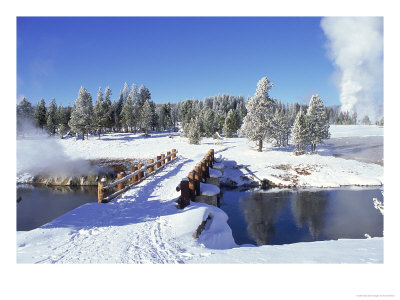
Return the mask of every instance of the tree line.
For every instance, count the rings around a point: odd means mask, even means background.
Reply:
[[[315,151],[315,146],[328,136],[329,124],[357,124],[357,117],[355,113],[351,115],[347,112],[341,112],[339,106],[325,107],[318,95],[312,96],[309,105],[296,103],[284,104],[276,99],[270,99],[269,92],[273,85],[266,76],[258,82],[255,95],[246,99],[241,96],[234,96],[225,94],[206,98],[202,101],[196,99],[184,100],[174,104],[155,104],[151,99],[151,94],[148,88],[143,85],[138,89],[136,83],[130,87],[125,81],[124,88],[120,91],[118,99],[111,101],[112,91],[108,86],[103,90],[99,88],[94,106],[91,94],[83,86],[79,90],[78,96],[74,103],[73,107],[58,105],[53,98],[47,107],[44,98],[34,107],[25,97],[17,106],[17,135],[25,130],[25,120],[29,120],[42,130],[46,130],[52,135],[58,134],[62,137],[69,132],[79,134],[83,139],[90,133],[96,133],[100,137],[103,132],[142,132],[148,135],[148,130],[177,130],[178,123],[183,130],[183,135],[188,138],[190,143],[198,144],[203,137],[212,137],[216,132],[222,133],[227,137],[232,137],[236,135],[246,136],[251,140],[256,141],[260,151],[264,141],[272,142],[279,147],[288,146],[290,137],[298,152],[303,152],[308,145],[311,151]],[[371,124],[367,116],[362,119],[361,124]],[[383,118],[376,124],[383,125]]]
[[[58,133],[62,138],[66,133],[70,132],[81,135],[82,139],[90,133],[96,133],[100,137],[102,132],[135,132],[140,131],[148,134],[148,130],[167,130],[176,127],[178,121],[176,107],[170,103],[157,105],[151,100],[151,94],[147,87],[143,85],[138,89],[136,84],[133,84],[131,89],[126,82],[122,91],[121,89],[118,100],[111,101],[112,90],[107,86],[103,92],[100,86],[94,106],[91,94],[83,86],[79,89],[78,96],[74,103],[73,107],[69,106],[65,107],[61,104],[57,106],[55,99],[52,99],[50,103],[47,107],[44,99],[41,99],[35,107],[25,98],[17,105],[17,134],[21,134],[28,129],[27,123],[31,123],[42,130],[46,130],[49,134],[54,135]]]

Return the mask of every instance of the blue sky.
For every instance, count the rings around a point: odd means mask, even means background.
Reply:
[[[80,85],[86,87],[95,101],[98,88],[110,86],[113,93],[112,99],[116,99],[125,82],[148,86],[155,103],[175,102],[194,98],[202,100],[206,97],[226,93],[232,95],[252,96],[255,92],[257,81],[266,75],[275,85],[269,95],[284,102],[308,102],[312,94],[319,93],[326,105],[340,105],[338,91],[331,80],[334,68],[326,53],[326,38],[320,26],[321,18],[312,17],[128,17],[53,17],[17,17],[17,99],[24,96],[35,105],[43,97],[48,104],[53,97],[58,104],[72,105],[77,96]]]

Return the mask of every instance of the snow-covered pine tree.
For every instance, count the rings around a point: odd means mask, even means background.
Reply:
[[[325,111],[323,103],[319,96],[320,95],[312,95],[307,112],[307,118],[309,129],[308,127],[309,133],[309,141],[311,145],[311,152],[315,152],[316,146],[318,144],[324,139],[328,139],[330,135],[329,132],[329,125],[328,118]]]
[[[69,119],[68,112],[68,108],[64,108],[61,103],[57,108],[56,117],[58,130],[60,135],[61,139],[63,139],[64,135],[68,130],[69,129],[68,124]]]
[[[149,100],[146,100],[143,105],[141,112],[141,127],[144,131],[146,135],[147,136],[150,129],[152,125],[153,120],[152,109]]]
[[[122,125],[133,132],[134,128],[136,124],[136,119],[134,103],[134,94],[131,92],[128,96],[125,103],[123,104],[122,113],[121,111],[122,120],[121,118]]]
[[[239,117],[237,113],[232,108],[228,113],[224,123],[223,132],[224,133],[226,137],[230,138],[231,137],[236,133],[239,127]]]
[[[23,134],[32,124],[33,126],[34,114],[35,110],[30,102],[24,97],[22,101],[17,105],[17,131],[18,135]]]
[[[276,104],[269,96],[268,92],[273,87],[273,83],[271,83],[267,77],[264,77],[258,81],[255,96],[249,99],[246,105],[247,113],[243,121],[242,127],[240,129],[240,134],[246,136],[250,140],[258,143],[258,151],[262,152],[263,141],[269,139],[272,135],[274,126],[273,124],[273,120]]]
[[[282,110],[276,110],[275,114],[274,115],[274,123],[273,138],[275,139],[276,145],[280,147],[284,147],[288,145],[288,141],[290,134],[290,122],[288,117],[283,108],[280,109]]]
[[[43,130],[43,128],[47,123],[47,116],[46,118],[47,111],[46,107],[45,100],[42,98],[39,103],[36,107],[35,109],[34,118],[35,120],[37,125]]]
[[[159,127],[158,121],[159,122],[157,113],[156,112],[156,106],[154,102],[153,101],[149,101],[151,114],[151,127],[150,125],[151,130],[157,130],[155,129]]]
[[[57,126],[57,122],[56,117],[57,107],[55,99],[52,99],[47,110],[47,121],[46,119],[47,127],[48,129],[50,134],[53,135],[55,134]]]
[[[364,125],[371,125],[371,122],[368,116],[366,114],[362,120],[361,119],[361,124]]]
[[[215,120],[215,115],[214,111],[204,106],[200,114],[200,130],[202,134],[207,137],[211,137],[215,132],[216,131]]]
[[[105,89],[104,96],[104,102],[105,108],[107,112],[107,120],[105,126],[107,128],[111,131],[114,121],[113,111],[112,107],[112,103],[111,98],[112,92],[109,86],[108,85]]]
[[[124,104],[122,91],[120,91],[120,93],[119,98],[117,102],[115,102],[113,110],[114,114],[114,127],[116,131],[120,131],[121,125],[121,115],[123,104]]]
[[[202,138],[201,137],[201,123],[200,118],[201,117],[197,116],[185,127],[185,130],[187,130],[186,136],[189,140],[189,143],[192,144],[199,144]]]
[[[93,119],[93,126],[97,129],[99,140],[101,134],[102,128],[106,127],[108,123],[109,117],[108,110],[106,105],[103,99],[103,94],[100,86],[98,91],[97,98],[97,99],[93,109],[94,114]]]
[[[123,99],[124,103],[126,101],[128,96],[130,92],[129,86],[127,82],[125,82],[124,85],[124,87],[122,91]]]
[[[93,107],[92,102],[92,97],[82,85],[79,91],[78,97],[75,101],[74,106],[72,110],[71,117],[69,124],[72,130],[76,133],[82,133],[82,140],[84,140],[84,136],[92,126]]]
[[[309,141],[309,134],[307,120],[306,116],[302,109],[300,109],[296,116],[292,131],[292,142],[296,147],[296,153],[301,154],[303,153],[304,149],[305,148]]]

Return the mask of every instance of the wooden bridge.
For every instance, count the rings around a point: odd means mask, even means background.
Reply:
[[[178,151],[176,149],[172,149],[172,151],[168,151],[166,156],[164,153],[157,157],[155,162],[154,159],[150,159],[147,164],[140,164],[132,166],[131,173],[125,176],[124,172],[117,173],[117,180],[110,184],[106,186],[106,179],[104,178],[98,181],[98,203],[106,203],[111,201],[128,190],[133,186],[141,182],[146,178],[153,175],[170,163],[176,159]],[[111,189],[117,185],[117,191],[113,193],[108,195]]]

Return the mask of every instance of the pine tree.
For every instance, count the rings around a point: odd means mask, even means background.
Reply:
[[[39,103],[36,107],[34,115],[34,118],[38,126],[43,130],[43,127],[47,124],[47,120],[46,115],[47,111],[45,101],[44,99],[41,99]]]
[[[134,101],[133,97],[134,97],[133,93],[130,93],[127,98],[126,101],[123,105],[121,113],[121,122],[123,126],[127,127],[128,131],[130,128],[132,132],[136,122],[135,122],[134,105]]]
[[[96,102],[93,109],[94,116],[93,114],[93,126],[97,129],[99,138],[100,138],[102,128],[106,127],[108,123],[109,117],[108,110],[106,105],[103,99],[103,94],[100,86],[99,88]]]
[[[107,128],[111,131],[111,129],[114,123],[114,119],[111,98],[112,92],[109,86],[108,85],[105,89],[104,96],[104,105],[107,112],[107,120],[105,126]]]
[[[273,123],[273,118],[276,104],[269,96],[268,92],[273,87],[273,83],[271,83],[267,77],[264,77],[258,81],[255,96],[249,99],[246,105],[247,113],[243,121],[242,127],[240,129],[240,134],[244,135],[250,140],[258,143],[258,151],[262,152],[263,141],[269,139],[273,133],[274,124]]]
[[[48,131],[49,129],[50,134],[54,135],[57,127],[57,122],[56,118],[57,106],[55,100],[56,99],[52,99],[49,105],[47,112],[47,116],[46,120]]]
[[[361,124],[366,125],[371,125],[371,122],[368,116],[366,114],[362,120],[361,119]]]
[[[309,134],[307,120],[306,116],[303,111],[301,108],[297,115],[293,126],[292,135],[292,142],[296,147],[296,149],[298,153],[302,153],[303,152],[306,145],[308,144],[309,140]]]
[[[143,104],[141,116],[141,127],[145,132],[146,136],[148,135],[148,131],[151,127],[153,122],[153,117],[151,105],[150,106],[149,100],[146,100],[144,104]]]
[[[63,139],[64,135],[68,130],[69,128],[68,123],[69,119],[68,112],[68,108],[64,108],[61,103],[57,109],[56,115],[57,125],[61,139]]]
[[[90,129],[92,125],[93,108],[92,101],[92,97],[82,85],[79,91],[78,97],[75,101],[74,106],[72,110],[71,117],[69,125],[73,131],[82,133],[82,140],[84,140],[84,136]]]
[[[215,116],[214,111],[206,107],[204,107],[200,115],[200,130],[206,137],[210,137],[214,134],[216,130],[215,121]]]
[[[17,132],[18,134],[22,134],[28,129],[29,129],[30,125],[33,124],[35,110],[30,102],[24,97],[22,101],[17,105]]]
[[[226,119],[225,118],[225,123],[223,128],[223,132],[225,135],[225,136],[229,138],[233,136],[237,131],[239,127],[239,117],[236,112],[232,108],[228,113]]]
[[[281,110],[276,110],[275,114],[274,115],[274,128],[272,137],[274,138],[277,146],[283,147],[287,146],[289,137],[290,135],[290,122],[288,117],[285,111],[282,106]]]
[[[123,95],[121,90],[118,101],[114,104],[114,110],[113,108],[114,116],[114,128],[118,131],[120,131],[121,125],[121,118],[122,118],[121,114],[124,102],[123,99]]]
[[[123,99],[124,103],[126,101],[128,96],[130,92],[129,86],[127,82],[125,82],[124,85],[124,87],[122,91]]]
[[[329,124],[327,116],[325,111],[324,106],[322,101],[318,95],[312,95],[307,112],[307,119],[309,127],[309,133],[311,148],[311,152],[315,152],[316,146],[318,144],[324,139],[326,139],[330,137],[329,130]]]
[[[187,132],[186,135],[188,137],[190,145],[191,144],[199,144],[201,140],[200,118],[198,116],[194,118],[186,127]]]

